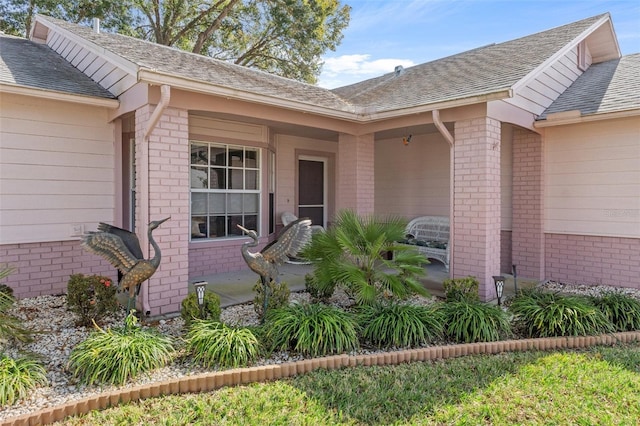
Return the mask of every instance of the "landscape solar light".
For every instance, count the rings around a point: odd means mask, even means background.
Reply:
[[[494,283],[496,291],[498,304],[500,307],[504,289],[505,277],[503,276],[493,276]]]
[[[196,292],[198,304],[200,311],[200,318],[204,320],[204,298],[207,284],[209,284],[205,281],[194,282],[193,285],[194,287]]]

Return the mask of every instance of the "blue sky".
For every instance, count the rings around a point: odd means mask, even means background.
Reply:
[[[328,52],[324,57],[324,66],[318,82],[321,87],[334,88],[379,76],[392,71],[396,65],[411,66],[447,56],[492,43],[499,43],[549,29],[606,12],[610,12],[622,55],[640,52],[640,1],[632,0],[613,1],[597,0],[431,0],[341,0],[352,7],[350,24],[343,33],[344,37],[340,46],[333,52]]]

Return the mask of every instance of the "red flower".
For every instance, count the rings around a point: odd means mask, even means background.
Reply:
[[[109,287],[111,284],[111,282],[107,280],[108,281],[104,281],[104,285],[107,287]]]

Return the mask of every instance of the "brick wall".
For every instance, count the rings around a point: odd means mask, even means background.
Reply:
[[[338,169],[337,190],[336,211],[350,209],[361,215],[373,214],[375,198],[374,189],[374,139],[372,134],[357,136],[341,134],[338,146]]]
[[[543,143],[540,135],[523,129],[515,128],[513,135],[513,175],[512,198],[512,253],[513,263],[517,265],[519,276],[539,280],[544,279],[545,275],[544,265],[545,253],[543,222],[544,217],[543,206],[544,193]]]
[[[0,264],[7,264],[15,269],[14,273],[2,281],[14,290],[14,295],[18,298],[23,298],[66,293],[67,283],[70,275],[76,273],[104,275],[116,280],[117,274],[114,268],[101,258],[83,250],[80,245],[80,241],[67,241],[15,244],[0,245]]]
[[[500,152],[501,130],[500,122],[487,117],[455,122],[454,169],[455,176],[454,189],[454,260],[453,271],[454,277],[475,276],[480,282],[479,294],[482,300],[495,299],[495,292],[492,277],[500,272],[501,218]]]
[[[632,238],[555,234],[545,234],[545,249],[546,278],[563,282],[591,284],[601,284],[640,289],[640,239]]]
[[[153,234],[161,249],[162,259],[160,266],[143,290],[146,308],[154,315],[180,311],[180,301],[187,295],[189,260],[188,240],[190,227],[189,212],[189,164],[188,111],[172,108],[166,108],[149,136],[148,145],[144,139],[144,134],[152,108],[146,106],[136,111],[136,164],[140,166],[137,170],[136,188],[138,196],[136,202],[136,226],[138,230],[146,230],[148,222],[171,216],[170,220],[161,225]],[[141,242],[144,253],[147,245],[142,237]],[[148,163],[144,157],[148,151]],[[148,173],[143,169],[148,165]],[[151,248],[149,256],[154,254]],[[148,207],[144,206],[148,199]]]
[[[211,243],[192,243],[189,249],[189,279],[192,280],[204,276],[213,274],[231,272],[241,270],[248,267],[241,255],[241,244],[247,240],[243,239],[243,241],[216,241],[215,244]],[[252,251],[260,251],[258,247],[252,249]]]
[[[512,232],[503,230],[501,232],[501,256],[500,269],[501,273],[506,274],[511,274],[513,262],[512,261]]]

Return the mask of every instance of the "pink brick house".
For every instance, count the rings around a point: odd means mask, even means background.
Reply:
[[[331,91],[119,35],[105,33],[38,15],[29,40],[0,35],[0,196],[0,261],[18,269],[7,281],[18,297],[63,293],[71,272],[114,274],[107,263],[80,248],[79,236],[102,221],[144,232],[149,221],[171,216],[154,234],[163,252],[163,262],[142,297],[151,315],[175,312],[187,291],[187,283],[203,275],[245,269],[239,249],[243,241],[234,224],[256,229],[265,243],[278,231],[281,212],[290,211],[327,226],[337,210],[349,208],[363,214],[450,217],[451,277],[478,276],[482,299],[494,298],[491,276],[518,266],[519,277],[640,287],[640,54],[621,57],[610,16],[605,14],[511,41],[479,48]],[[412,134],[407,146],[401,140]]]

